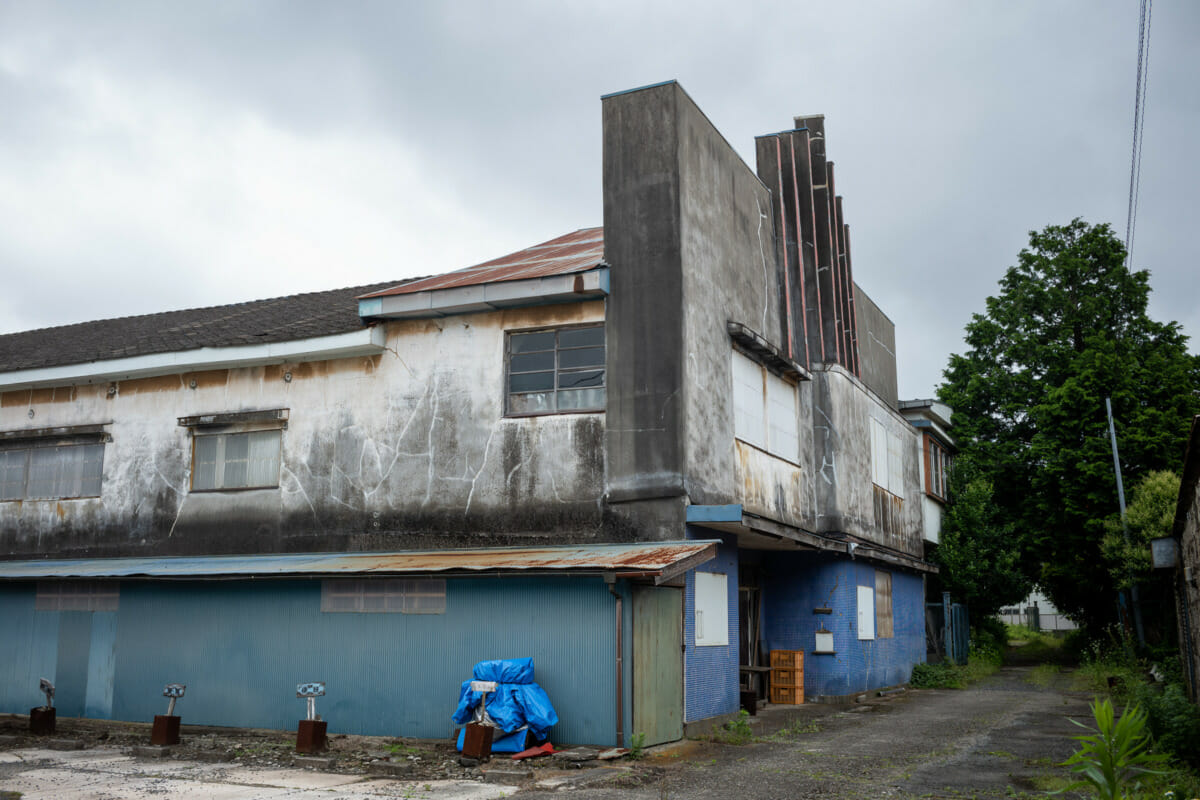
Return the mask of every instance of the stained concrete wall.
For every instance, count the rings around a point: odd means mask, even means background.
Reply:
[[[818,511],[817,531],[849,533],[918,557],[922,556],[923,509],[921,503],[923,492],[919,475],[919,433],[889,404],[869,390],[841,366],[833,365],[814,371],[814,418],[813,437],[816,502]],[[903,458],[903,487],[900,530],[893,534],[885,534],[876,523],[873,497],[871,435],[871,419],[879,419],[888,433],[900,436]]]
[[[549,544],[601,538],[605,414],[591,413],[509,419],[504,417],[504,331],[605,320],[604,302],[592,302],[388,324],[386,351],[374,357],[275,365],[123,381],[111,397],[105,385],[4,393],[0,407],[0,430],[108,423],[112,440],[106,447],[100,498],[0,502],[0,550],[10,558],[397,549],[538,542]],[[283,431],[279,488],[209,493],[190,493],[191,441],[178,416],[289,408],[288,428]]]

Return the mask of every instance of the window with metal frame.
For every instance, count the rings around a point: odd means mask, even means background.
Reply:
[[[605,333],[603,324],[574,327],[509,333],[506,346],[506,414],[514,416],[601,411],[605,409]]]
[[[72,499],[99,496],[101,491],[104,443],[68,444],[52,441],[8,445],[0,447],[0,500],[53,499]]]
[[[943,500],[948,498],[948,475],[951,461],[948,452],[942,445],[927,434],[925,434],[926,476],[926,492],[933,496]]]
[[[327,613],[391,613],[414,614],[444,614],[446,610],[446,579],[391,579],[375,578],[371,579],[330,579],[322,581],[321,611]]]
[[[191,487],[193,491],[214,491],[257,488],[273,488],[279,485],[281,429],[233,433],[204,433],[197,431],[193,439],[193,462]]]
[[[115,581],[38,581],[35,598],[35,611],[119,611],[119,583]]]

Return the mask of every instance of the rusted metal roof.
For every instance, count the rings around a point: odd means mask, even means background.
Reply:
[[[712,540],[637,543],[488,548],[457,550],[208,556],[151,558],[114,558],[15,561],[0,561],[0,580],[67,578],[216,578],[414,574],[464,574],[498,572],[570,572],[626,574],[667,579],[715,557],[718,541]]]
[[[603,227],[579,230],[505,256],[446,274],[418,279],[383,290],[361,295],[361,299],[482,284],[519,280],[587,271],[603,264]]]

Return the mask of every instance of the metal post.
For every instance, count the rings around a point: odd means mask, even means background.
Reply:
[[[1117,442],[1110,398],[1106,397],[1105,402],[1116,477],[1121,522],[1124,541],[1128,544],[1130,540],[1126,520],[1126,508]],[[1135,630],[1139,645],[1144,647],[1145,643],[1138,586],[1130,572],[1131,584],[1131,596]]]

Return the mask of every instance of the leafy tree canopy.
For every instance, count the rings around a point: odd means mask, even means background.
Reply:
[[[1181,482],[1178,474],[1164,470],[1149,472],[1134,488],[1127,509],[1124,530],[1118,513],[1111,516],[1106,522],[1106,533],[1103,539],[1102,548],[1114,580],[1120,588],[1128,588],[1135,582],[1145,582],[1152,574],[1151,540],[1171,535]]]
[[[963,451],[993,486],[993,498],[1003,520],[1013,526],[1023,571],[1044,589],[1056,606],[1088,626],[1101,626],[1115,617],[1115,585],[1100,552],[1105,520],[1118,505],[1104,399],[1111,397],[1124,475],[1132,477],[1179,465],[1191,417],[1200,410],[1200,358],[1187,353],[1187,339],[1176,322],[1160,323],[1148,317],[1149,273],[1124,268],[1125,250],[1107,224],[1090,225],[1079,219],[1030,234],[1030,242],[1000,282],[1000,294],[986,299],[986,313],[974,315],[965,330],[966,353],[952,355],[937,396],[954,409],[954,432]]]
[[[957,459],[951,478],[949,503],[942,521],[938,547],[932,558],[940,567],[941,586],[955,598],[966,602],[976,619],[995,614],[1001,607],[1017,603],[1028,594],[1032,584],[1021,568],[1019,547],[1013,523],[1007,520],[994,501],[992,483],[968,457]]]

